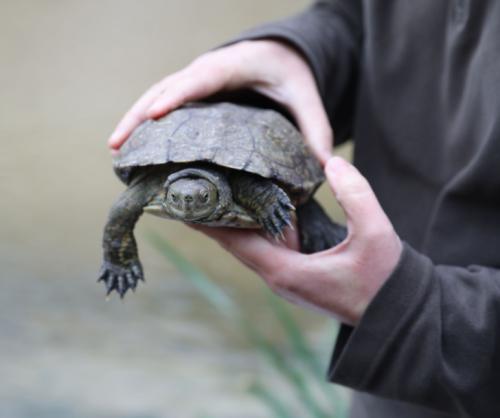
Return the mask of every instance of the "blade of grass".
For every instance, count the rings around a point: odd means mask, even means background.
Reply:
[[[313,374],[321,379],[324,377],[323,367],[318,359],[318,357],[314,352],[306,340],[302,331],[284,304],[271,293],[267,292],[269,304],[275,316],[285,331],[289,342],[292,348],[298,357]]]
[[[294,414],[290,412],[285,403],[273,395],[271,391],[266,389],[262,384],[258,382],[254,382],[249,388],[249,392],[268,408],[273,415],[274,418],[293,418]]]
[[[207,300],[217,311],[223,315],[232,318],[238,315],[238,311],[236,305],[227,293],[223,289],[212,282],[201,270],[196,267],[178,252],[175,248],[171,246],[169,242],[154,232],[149,232],[147,236],[155,248],[182,273]]]
[[[297,357],[313,376],[317,377],[319,385],[325,396],[329,404],[336,410],[345,402],[339,397],[337,392],[332,390],[331,386],[325,382],[325,377],[323,365],[318,359],[318,354],[314,352],[297,323],[283,302],[276,297],[271,292],[267,292],[267,296],[269,301],[269,305],[273,311],[275,316],[278,320],[285,331],[289,342]]]
[[[307,383],[305,378],[298,369],[288,362],[284,358],[277,348],[264,339],[261,335],[250,322],[246,321],[241,325],[245,328],[245,333],[259,351],[265,356],[276,371],[284,377],[308,412],[310,412],[312,417],[317,418],[327,418],[331,416],[320,408],[317,401],[314,397]]]

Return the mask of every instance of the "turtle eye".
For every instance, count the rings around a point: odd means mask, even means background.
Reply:
[[[209,197],[209,195],[207,191],[205,191],[200,194],[200,200],[203,202],[207,202]]]
[[[176,194],[171,194],[171,198],[173,202],[177,202],[178,198]]]

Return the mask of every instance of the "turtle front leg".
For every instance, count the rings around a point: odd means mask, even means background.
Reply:
[[[265,230],[275,238],[282,236],[283,230],[286,226],[292,226],[291,214],[295,209],[286,192],[280,187],[271,181],[248,173],[237,172],[232,174],[230,181],[234,200],[254,215],[256,219]]]
[[[144,280],[143,270],[139,258],[133,230],[137,221],[143,212],[143,208],[151,199],[161,185],[161,180],[154,177],[147,177],[136,182],[123,192],[111,208],[108,219],[104,229],[103,240],[103,260],[98,280],[105,283],[108,296],[114,289],[123,297],[128,289],[135,289],[139,280]]]

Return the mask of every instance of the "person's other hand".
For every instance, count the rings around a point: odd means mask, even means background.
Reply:
[[[298,236],[288,229],[285,243],[272,242],[258,233],[227,228],[195,227],[219,242],[223,247],[262,277],[274,291],[290,301],[318,309],[336,317],[347,324],[356,325],[372,299],[396,267],[402,251],[402,245],[389,220],[383,211],[367,181],[354,166],[338,157],[334,157],[327,161],[325,169],[328,181],[335,196],[346,213],[348,228],[348,237],[334,248],[313,254],[307,255],[298,252]]]
[[[221,91],[249,88],[269,97],[287,108],[295,118],[307,142],[322,164],[331,156],[333,137],[330,125],[321,101],[312,72],[302,55],[293,48],[282,42],[269,40],[245,41],[207,53],[196,59],[185,68],[165,78],[147,90],[125,115],[112,134],[108,142],[109,147],[116,152],[136,127],[146,119],[158,118],[188,102],[200,99]]]

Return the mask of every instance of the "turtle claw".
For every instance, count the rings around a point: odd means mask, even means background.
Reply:
[[[292,212],[296,209],[291,203],[288,195],[276,186],[274,197],[272,202],[267,204],[259,213],[259,220],[264,229],[277,241],[284,241],[285,239],[283,231],[287,226],[292,226],[291,212]]]
[[[132,264],[131,269],[134,277],[144,282],[144,277],[142,269],[142,267],[138,261],[136,263]]]
[[[113,274],[109,274],[106,281],[106,279],[105,278],[106,292],[106,296],[110,296],[109,295],[116,287],[116,276]]]
[[[135,291],[138,281],[140,280],[144,281],[144,276],[140,262],[137,260],[126,266],[120,266],[107,261],[104,261],[99,274],[98,282],[103,281],[106,288],[106,295],[109,296],[115,289],[122,299],[129,289]]]
[[[131,273],[127,273],[125,274],[126,282],[131,290],[135,292],[136,286],[137,286],[137,282],[134,278],[134,277]]]

